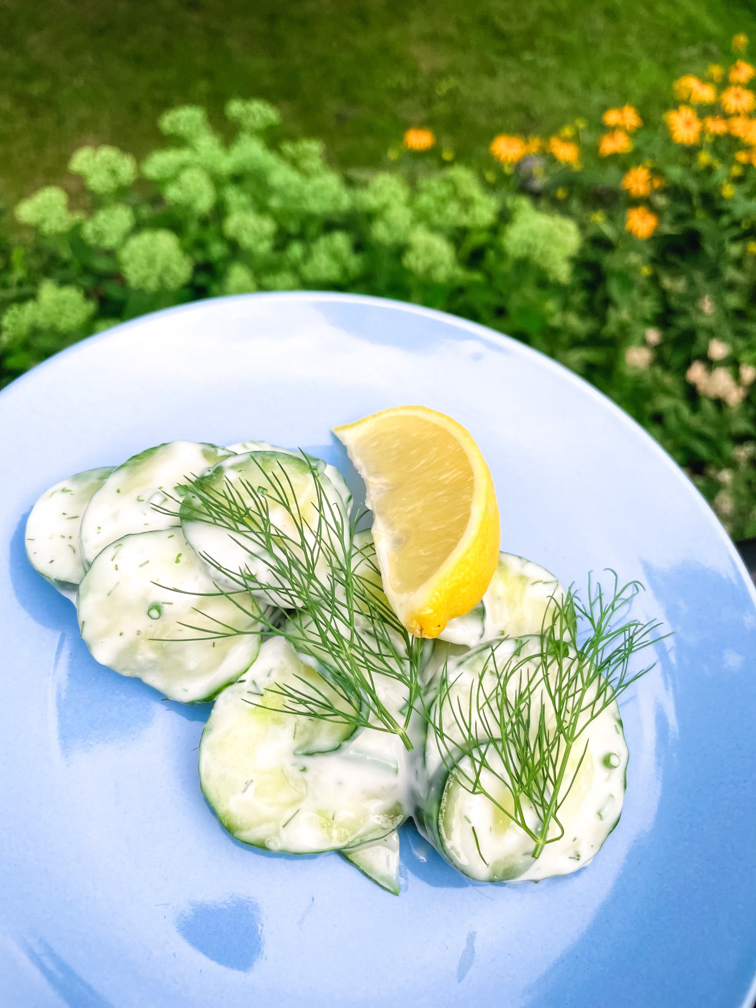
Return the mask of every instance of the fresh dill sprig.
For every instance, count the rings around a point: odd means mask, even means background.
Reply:
[[[621,619],[642,586],[635,581],[621,587],[615,574],[613,591],[608,593],[590,578],[585,604],[572,587],[562,602],[555,598],[539,635],[523,638],[513,646],[493,641],[474,650],[487,655],[478,674],[471,683],[462,657],[462,665],[442,668],[435,702],[427,713],[446,771],[471,794],[483,794],[534,841],[533,858],[537,858],[547,844],[557,841],[565,832],[559,813],[576,780],[587,750],[586,729],[633,683],[652,668],[654,664],[632,671],[632,658],[661,641],[658,622]],[[502,785],[509,801],[493,795],[486,773]]]
[[[257,618],[266,632],[287,638],[303,660],[320,672],[330,688],[319,690],[310,680],[299,676],[300,684],[277,683],[267,688],[266,707],[270,708],[269,695],[277,696],[281,712],[397,734],[409,750],[413,747],[408,728],[420,696],[420,663],[424,645],[403,627],[380,589],[380,575],[371,543],[355,543],[355,536],[366,511],[350,520],[339,497],[325,492],[323,479],[313,459],[302,453],[316,497],[307,505],[301,504],[286,465],[281,461],[267,469],[254,456],[250,456],[259,471],[249,478],[193,479],[182,491],[180,515],[184,521],[204,523],[226,532],[239,551],[239,568],[231,568],[207,553],[199,553],[217,575],[216,586],[243,614]],[[247,593],[273,601],[294,614],[283,626],[270,611],[252,612],[244,600]],[[201,640],[232,636],[245,632],[224,624],[211,629],[182,624],[202,634]],[[403,701],[398,705],[388,702],[386,686],[398,686]],[[235,587],[226,591],[218,582],[229,583]],[[175,516],[180,512],[157,508]]]

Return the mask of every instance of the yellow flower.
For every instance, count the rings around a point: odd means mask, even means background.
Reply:
[[[699,139],[702,123],[695,111],[687,105],[681,105],[675,110],[671,110],[664,114],[664,118],[674,142],[687,145],[695,144]]]
[[[728,129],[731,134],[752,145],[756,144],[756,119],[750,118],[746,116],[735,116],[728,120]]]
[[[535,135],[530,135],[526,141],[526,150],[528,154],[537,154],[542,150],[544,143],[542,139]]]
[[[599,156],[604,157],[617,153],[627,153],[633,149],[633,145],[632,141],[626,132],[619,129],[617,129],[603,135],[599,141]]]
[[[658,226],[659,220],[658,216],[652,212],[646,207],[642,205],[627,210],[625,229],[637,238],[645,240],[649,238],[654,232]]]
[[[748,42],[748,37],[743,33],[737,33],[732,40],[732,47],[735,52],[743,52],[747,48]]]
[[[637,198],[648,196],[651,192],[653,188],[653,178],[649,169],[643,165],[630,168],[621,181],[621,187],[631,194],[632,197]]]
[[[718,64],[710,64],[707,69],[707,74],[714,82],[718,83],[723,79],[724,73],[724,68]]]
[[[733,65],[730,69],[728,75],[729,81],[734,84],[747,84],[756,74],[756,70],[751,64],[739,59]]]
[[[756,256],[756,241],[748,241],[746,249],[747,254],[751,255]]]
[[[653,272],[653,268],[648,264],[642,265],[640,270],[641,274],[645,277],[651,276]]]
[[[564,126],[560,129],[558,133],[559,137],[565,139],[569,139],[574,136],[576,131],[574,126],[570,124]]]
[[[550,137],[548,144],[548,148],[551,154],[561,163],[569,164],[576,168],[579,164],[580,158],[580,147],[573,141],[563,140],[558,137]]]
[[[581,117],[575,120],[575,126],[580,130],[585,129],[587,125],[587,121]]]
[[[709,151],[705,150],[700,150],[697,155],[697,162],[700,167],[705,167],[709,165],[712,161],[712,157]]]
[[[716,90],[712,84],[703,82],[696,75],[688,74],[674,82],[673,87],[675,96],[680,100],[688,100],[694,104],[712,104],[716,99]]]
[[[504,165],[517,163],[524,157],[527,152],[527,147],[524,140],[520,136],[514,135],[500,134],[495,137],[491,143],[490,148],[491,154]]]
[[[721,187],[721,194],[723,198],[728,199],[732,198],[735,194],[735,190],[732,184],[728,182],[724,182]]]
[[[633,106],[627,104],[619,108],[611,108],[604,112],[602,120],[605,125],[612,127],[619,127],[629,133],[633,132],[642,125],[642,121],[637,111]]]
[[[720,116],[706,116],[703,121],[704,130],[708,136],[717,136],[727,134],[729,130],[728,121],[724,118]]]
[[[444,149],[441,154],[443,161],[452,161],[455,155],[453,149]]]
[[[743,169],[742,165],[738,164],[733,164],[730,169],[730,176],[735,178],[739,177],[743,175]]]
[[[733,85],[724,90],[720,97],[720,101],[723,108],[728,114],[733,115],[748,113],[752,111],[756,102],[756,97],[753,92],[738,85]]]
[[[597,223],[603,223],[606,219],[606,214],[603,210],[599,210],[592,213],[590,217],[590,221]],[[756,242],[750,243],[753,244],[756,250]]]
[[[435,145],[436,141],[435,135],[431,130],[422,128],[411,128],[404,133],[403,142],[405,148],[412,151],[419,152],[427,151]]]
[[[558,187],[555,193],[556,197],[561,200],[565,199],[568,195],[568,190],[564,187]]]

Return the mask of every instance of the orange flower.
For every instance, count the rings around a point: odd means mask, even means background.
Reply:
[[[654,187],[654,180],[649,169],[644,165],[640,165],[632,168],[626,173],[621,182],[621,187],[631,194],[632,197],[637,198],[648,196]]]
[[[543,141],[539,136],[532,135],[527,138],[526,143],[526,152],[529,154],[537,154],[543,149]]]
[[[675,110],[671,110],[664,114],[664,118],[674,142],[687,145],[693,144],[698,141],[702,126],[701,120],[693,109],[685,105],[681,105]]]
[[[703,121],[704,130],[709,137],[728,134],[729,130],[728,121],[720,116],[706,116]]]
[[[579,164],[580,154],[580,149],[577,143],[567,140],[563,140],[554,136],[549,139],[548,147],[551,154],[561,163],[569,164],[576,168]]]
[[[625,131],[618,129],[601,136],[599,143],[599,156],[604,157],[617,153],[627,153],[633,149],[633,142]]]
[[[756,149],[751,148],[747,150],[740,150],[736,152],[735,156],[738,161],[745,164],[750,164],[756,168]]]
[[[728,120],[728,128],[730,133],[747,143],[752,144],[756,144],[756,119],[751,118],[744,116],[736,116]]]
[[[756,96],[753,92],[738,85],[734,85],[729,87],[723,91],[720,97],[721,105],[728,114],[733,115],[751,112],[756,102]]]
[[[429,150],[435,145],[436,141],[434,133],[429,129],[411,128],[404,133],[403,142],[405,148],[413,151],[420,152]]]
[[[688,100],[694,104],[712,104],[716,99],[716,90],[712,84],[701,81],[696,75],[688,74],[674,82],[673,89],[676,97],[680,100]]]
[[[633,132],[642,125],[642,121],[637,111],[633,106],[627,104],[619,108],[613,108],[609,109],[603,114],[602,119],[605,125],[612,127],[619,127],[629,133]]]
[[[514,164],[520,161],[524,157],[527,152],[527,146],[524,140],[520,136],[501,134],[495,137],[491,143],[490,148],[491,154],[499,161],[504,164]]]
[[[707,69],[707,74],[714,82],[718,83],[723,79],[724,73],[724,68],[718,64],[710,64]]]
[[[743,33],[737,33],[732,40],[732,47],[735,52],[743,52],[747,48],[748,42],[748,37]]]
[[[733,65],[729,71],[728,77],[730,82],[734,84],[747,84],[756,74],[756,70],[751,64],[739,59]]]
[[[652,212],[645,206],[641,205],[627,210],[625,229],[637,238],[644,240],[648,239],[654,232],[658,226],[659,220],[658,216]]]

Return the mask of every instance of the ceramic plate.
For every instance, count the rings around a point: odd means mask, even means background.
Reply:
[[[623,1008],[736,1008],[749,1002],[756,963],[756,610],[753,587],[724,531],[685,476],[638,426],[590,387],[545,357],[490,331],[444,314],[378,299],[328,294],[282,294],[212,300],[145,317],[83,342],[33,370],[0,394],[0,517],[3,722],[0,741],[0,1002],[4,1008],[383,1008],[400,1004],[416,1008]],[[593,864],[569,877],[519,887],[475,885],[450,869],[411,828],[402,829],[402,897],[380,891],[335,854],[294,858],[249,850],[226,835],[200,794],[196,766],[198,741],[209,706],[183,707],[95,663],[79,638],[72,605],[30,569],[24,557],[23,526],[35,498],[49,485],[78,470],[117,463],[147,446],[177,438],[229,444],[252,438],[307,449],[343,466],[345,459],[329,428],[391,405],[422,403],[458,418],[475,436],[494,474],[501,510],[503,547],[544,564],[564,582],[585,585],[588,572],[611,568],[648,586],[634,614],[664,620],[675,636],[658,651],[658,667],[626,695],[623,712],[631,755],[624,815]]]

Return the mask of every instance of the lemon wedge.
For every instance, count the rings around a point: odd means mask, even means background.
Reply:
[[[402,406],[376,413],[354,423],[333,428],[366,485],[366,500],[374,515],[373,535],[386,596],[403,625],[415,636],[436,638],[450,619],[465,614],[481,601],[497,567],[500,541],[499,515],[492,477],[481,452],[466,429],[446,415],[422,406]]]

